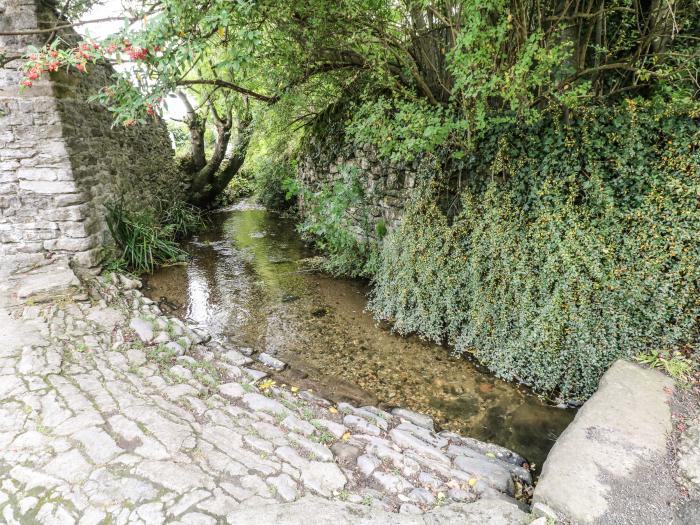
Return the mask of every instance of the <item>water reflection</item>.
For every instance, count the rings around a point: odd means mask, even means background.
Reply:
[[[188,267],[176,266],[160,269],[149,281],[149,295],[182,305],[178,313],[206,326],[215,338],[222,342],[277,354],[291,366],[277,377],[278,381],[314,389],[330,399],[360,404],[379,403],[389,406],[399,405],[429,413],[440,426],[514,449],[540,465],[553,442],[573,417],[573,413],[545,405],[522,389],[494,378],[463,358],[451,356],[446,348],[413,337],[403,338],[394,335],[385,327],[377,325],[365,309],[367,288],[365,283],[304,272],[298,260],[313,255],[298,237],[293,223],[257,207],[242,204],[216,216],[211,230],[190,242],[186,248],[193,255]]]

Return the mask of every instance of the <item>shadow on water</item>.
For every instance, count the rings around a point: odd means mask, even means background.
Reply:
[[[291,366],[275,377],[277,382],[311,389],[332,400],[386,406],[402,406],[430,414],[440,427],[511,448],[540,466],[554,441],[574,416],[574,412],[546,405],[523,389],[495,378],[468,360],[450,355],[447,348],[415,338],[396,336],[365,312],[367,284],[361,281],[338,279],[304,271],[299,260],[314,255],[300,239],[291,221],[244,202],[214,215],[213,224],[208,232],[190,241],[186,247],[192,256],[188,265],[162,268],[148,279],[147,294],[156,301],[178,306],[174,313],[203,325],[221,342],[275,354]]]

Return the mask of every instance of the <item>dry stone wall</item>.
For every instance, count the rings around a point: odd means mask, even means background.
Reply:
[[[356,146],[347,144],[338,145],[329,143],[319,136],[310,139],[297,162],[299,178],[304,185],[313,190],[320,188],[323,184],[332,184],[343,179],[345,174],[354,172],[362,185],[364,194],[364,203],[372,232],[380,222],[388,229],[396,226],[400,220],[404,208],[416,184],[418,173],[418,165],[402,165],[381,159],[371,145]]]
[[[65,257],[82,266],[93,266],[99,263],[103,246],[110,241],[104,217],[104,205],[106,201],[123,199],[128,206],[140,209],[153,207],[157,198],[171,199],[180,197],[185,191],[184,184],[175,167],[170,139],[163,122],[130,128],[112,127],[112,117],[107,110],[87,99],[108,83],[113,70],[106,64],[89,66],[89,74],[56,73],[22,92],[19,88],[21,60],[13,60],[0,69],[0,265],[28,265],[48,258]],[[37,0],[0,0],[0,33],[51,27],[55,24],[55,15],[52,7]],[[41,46],[46,34],[29,36],[0,36],[0,54],[9,57],[25,54],[28,45]],[[74,32],[61,35],[68,40],[78,38]]]

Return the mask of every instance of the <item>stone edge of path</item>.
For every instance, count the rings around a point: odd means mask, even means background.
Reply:
[[[573,421],[557,440],[546,460],[533,497],[533,510],[550,518],[577,523],[595,523],[608,516],[617,494],[609,475],[611,472],[616,478],[633,476],[642,469],[650,470],[649,460],[666,457],[667,451],[667,440],[672,430],[670,399],[673,394],[674,383],[672,379],[658,371],[647,369],[625,360],[618,360],[604,375],[596,392],[582,407]]]

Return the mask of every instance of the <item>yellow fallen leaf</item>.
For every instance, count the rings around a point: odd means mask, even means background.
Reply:
[[[334,414],[338,412],[339,411],[335,408],[333,407],[329,407],[331,408],[328,408],[328,410],[330,413],[334,413]]]
[[[492,452],[487,452],[485,455],[488,457],[494,458],[497,456]]]
[[[472,487],[477,483],[477,479],[475,478],[470,478],[468,482],[469,486]]]
[[[299,391],[299,387],[293,386],[292,386],[290,390],[294,393],[298,392]]]
[[[344,441],[348,441],[348,440],[350,437],[350,432],[346,432],[342,435],[341,439]]]

